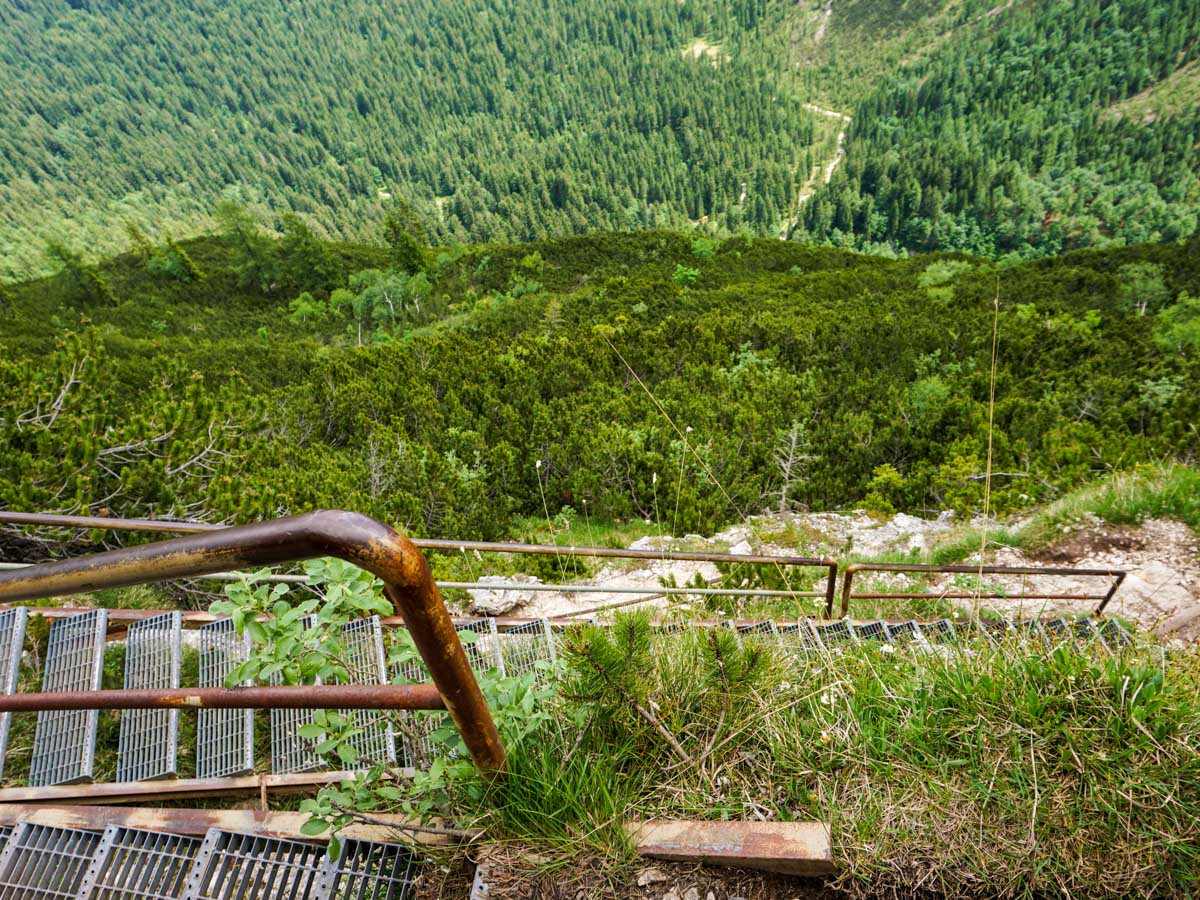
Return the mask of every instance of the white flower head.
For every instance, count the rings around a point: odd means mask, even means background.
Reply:
[[[652,473],[652,484],[656,486],[658,475],[657,477],[657,472],[653,472],[655,473]]]
[[[880,648],[880,652],[884,654],[890,654],[895,653],[896,648],[892,644],[888,643],[883,643]]]
[[[542,467],[542,461],[543,460],[539,459],[535,461],[535,468],[539,469],[539,471]]]

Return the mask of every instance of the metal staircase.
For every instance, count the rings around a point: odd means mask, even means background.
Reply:
[[[416,873],[416,859],[404,845],[351,839],[344,842],[338,860],[330,860],[321,846],[298,841],[211,829],[204,838],[111,825],[102,832],[18,822],[4,838],[0,856],[0,900],[135,900],[268,900],[275,897],[296,900],[334,900],[338,898],[405,900]]]
[[[800,620],[708,623],[708,627],[728,627],[742,640],[770,641],[788,652],[818,652],[846,642],[885,642],[920,645],[954,642],[975,631],[995,641],[1016,633],[1046,645],[1067,641],[1088,641],[1108,650],[1130,641],[1129,637],[1114,620],[1058,618],[1049,620],[921,621]],[[477,675],[492,670],[513,676],[527,676],[544,685],[551,676],[566,624],[543,619],[506,622],[502,631],[494,618],[458,622],[458,632],[472,636],[465,652]],[[89,780],[94,767],[96,711],[46,711],[39,713],[29,781],[32,786],[65,785]],[[105,610],[98,610],[57,620],[52,624],[43,680],[46,690],[93,690],[99,687],[103,662]],[[128,710],[122,715],[117,767],[117,781],[148,781],[175,777],[179,727],[177,710]],[[362,764],[385,763],[411,765],[434,755],[428,736],[445,713],[397,710],[395,721],[379,711],[343,710],[358,719],[356,745]],[[255,772],[253,712],[239,709],[200,709],[196,729],[196,778],[216,778]],[[131,625],[126,642],[125,683],[126,688],[167,688],[180,686],[181,614],[167,613]],[[413,660],[388,673],[385,661],[383,630],[378,615],[352,622],[343,633],[352,684],[385,684],[391,676],[414,683],[428,679],[421,661]],[[321,759],[297,731],[312,719],[311,709],[272,709],[270,764],[276,774],[344,768],[339,762]],[[247,651],[245,640],[234,633],[231,622],[224,618],[198,629],[199,687],[217,687]],[[12,649],[24,636],[24,609],[0,613],[0,693],[12,693],[16,683]],[[7,716],[0,720],[0,772],[4,763]],[[659,626],[665,633],[682,627],[674,624]]]

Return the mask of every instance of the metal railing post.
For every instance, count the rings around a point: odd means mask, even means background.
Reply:
[[[416,646],[477,767],[486,771],[500,771],[506,758],[495,725],[427,563],[419,550],[406,537],[372,518],[353,512],[326,510],[252,525],[208,530],[201,534],[39,565],[16,571],[0,572],[0,602],[28,600],[207,574],[250,566],[272,565],[328,555],[351,562],[383,579],[386,597],[403,617]]]
[[[943,591],[932,593],[916,593],[892,591],[871,592],[855,594],[852,587],[854,575],[858,572],[925,574],[1009,575],[1066,577],[1113,578],[1113,582],[1104,594],[1081,594],[1038,592],[1019,594],[1018,598],[1034,600],[1076,600],[1101,601],[1091,615],[1100,616],[1128,573],[1122,570],[1090,568],[953,564],[941,565],[927,564],[857,563],[847,566],[843,579],[841,612],[843,616],[848,615],[850,600],[858,599],[1007,599],[1009,594],[979,591]]]

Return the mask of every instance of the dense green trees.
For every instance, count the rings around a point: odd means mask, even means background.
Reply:
[[[396,267],[412,273],[425,264],[421,247],[458,241],[525,241],[605,229],[703,226],[712,233],[782,234],[798,219],[795,237],[876,251],[960,249],[986,256],[1041,256],[1086,246],[1181,238],[1197,232],[1200,115],[1192,104],[1157,105],[1153,122],[1121,115],[1117,104],[1181,71],[1195,77],[1200,15],[1189,0],[1060,0],[1037,4],[840,2],[829,9],[775,0],[672,2],[601,0],[549,5],[520,0],[434,0],[340,3],[192,0],[73,4],[29,0],[0,7],[0,81],[16,86],[0,110],[0,278],[46,272],[45,241],[102,252],[124,250],[123,221],[149,241],[213,228],[210,212],[220,198],[281,214],[272,229],[297,221],[318,237],[376,238],[388,219]],[[841,120],[815,112],[823,104],[851,114],[844,159],[824,186]],[[824,42],[804,30],[819,19]]]
[[[47,0],[0,6],[0,82],[15,87],[0,110],[0,277],[41,271],[40,244],[51,235],[72,246],[122,249],[111,223],[130,220],[157,241],[168,231],[211,227],[210,209],[222,197],[294,213],[333,236],[375,236],[388,211],[400,211],[404,231],[426,244],[409,220],[413,210],[437,240],[527,240],[602,228],[677,224],[709,215],[737,228],[777,229],[787,216],[804,150],[812,141],[812,117],[778,74],[782,36],[758,26],[767,1],[663,3],[633,0],[546,4],[515,0],[435,0],[341,3],[192,0],[69,5]],[[718,46],[718,56],[695,58],[683,51],[699,36]]]
[[[993,298],[999,288],[1001,308],[994,467],[993,508],[1010,509],[1049,498],[1114,467],[1200,451],[1200,397],[1186,385],[1199,383],[1200,242],[1091,251],[1008,267],[954,254],[889,261],[780,241],[734,238],[697,250],[693,235],[665,233],[609,234],[524,245],[458,248],[416,275],[391,266],[390,249],[346,245],[320,245],[349,277],[292,292],[241,277],[254,230],[245,233],[181,244],[206,277],[201,282],[170,278],[127,256],[98,269],[124,302],[115,307],[66,289],[67,275],[12,286],[1,333],[0,504],[33,509],[93,509],[101,503],[118,513],[192,514],[243,519],[334,505],[371,512],[418,534],[501,537],[517,517],[570,507],[597,516],[655,518],[680,531],[707,528],[780,503],[827,508],[868,498],[878,509],[975,509],[982,497]],[[286,270],[285,240],[265,238],[257,259]],[[87,364],[52,427],[46,421],[80,358]],[[680,267],[700,273],[689,286],[673,277]],[[54,349],[66,329],[80,333]]]
[[[973,38],[951,43],[945,51],[887,81],[857,107],[849,129],[845,160],[829,184],[806,203],[796,237],[826,239],[840,245],[871,247],[887,244],[912,250],[959,249],[990,256],[1041,256],[1086,246],[1178,239],[1196,233],[1200,200],[1200,110],[1185,106],[1151,123],[1117,117],[1109,107],[1167,77],[1200,54],[1200,7],[1187,0],[1139,0],[1117,3],[1094,0],[1054,0],[998,17],[994,28],[973,29]]]

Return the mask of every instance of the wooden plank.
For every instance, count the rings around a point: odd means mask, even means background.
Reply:
[[[354,777],[354,771],[327,771],[285,774],[270,774],[198,779],[181,779],[153,782],[77,784],[42,787],[16,787],[0,789],[0,804],[86,804],[133,803],[149,800],[159,801],[245,794],[307,792],[318,786]],[[413,769],[401,769],[401,773],[411,778]]]
[[[64,805],[47,807],[36,804],[0,804],[0,825],[14,825],[19,821],[48,826],[94,830],[102,830],[111,825],[201,837],[211,828],[270,837],[324,843],[324,838],[305,836],[299,828],[310,818],[304,813],[285,811],[268,812],[252,809],[170,809]],[[353,824],[341,831],[342,837],[373,841],[392,842],[400,840],[425,844],[443,845],[452,840],[448,835],[409,831],[389,826],[411,824],[405,817],[381,814],[371,816],[381,824]]]
[[[755,822],[651,820],[626,822],[625,827],[642,855],[670,861],[741,867],[799,876],[822,876],[834,873],[829,826],[819,822]]]

